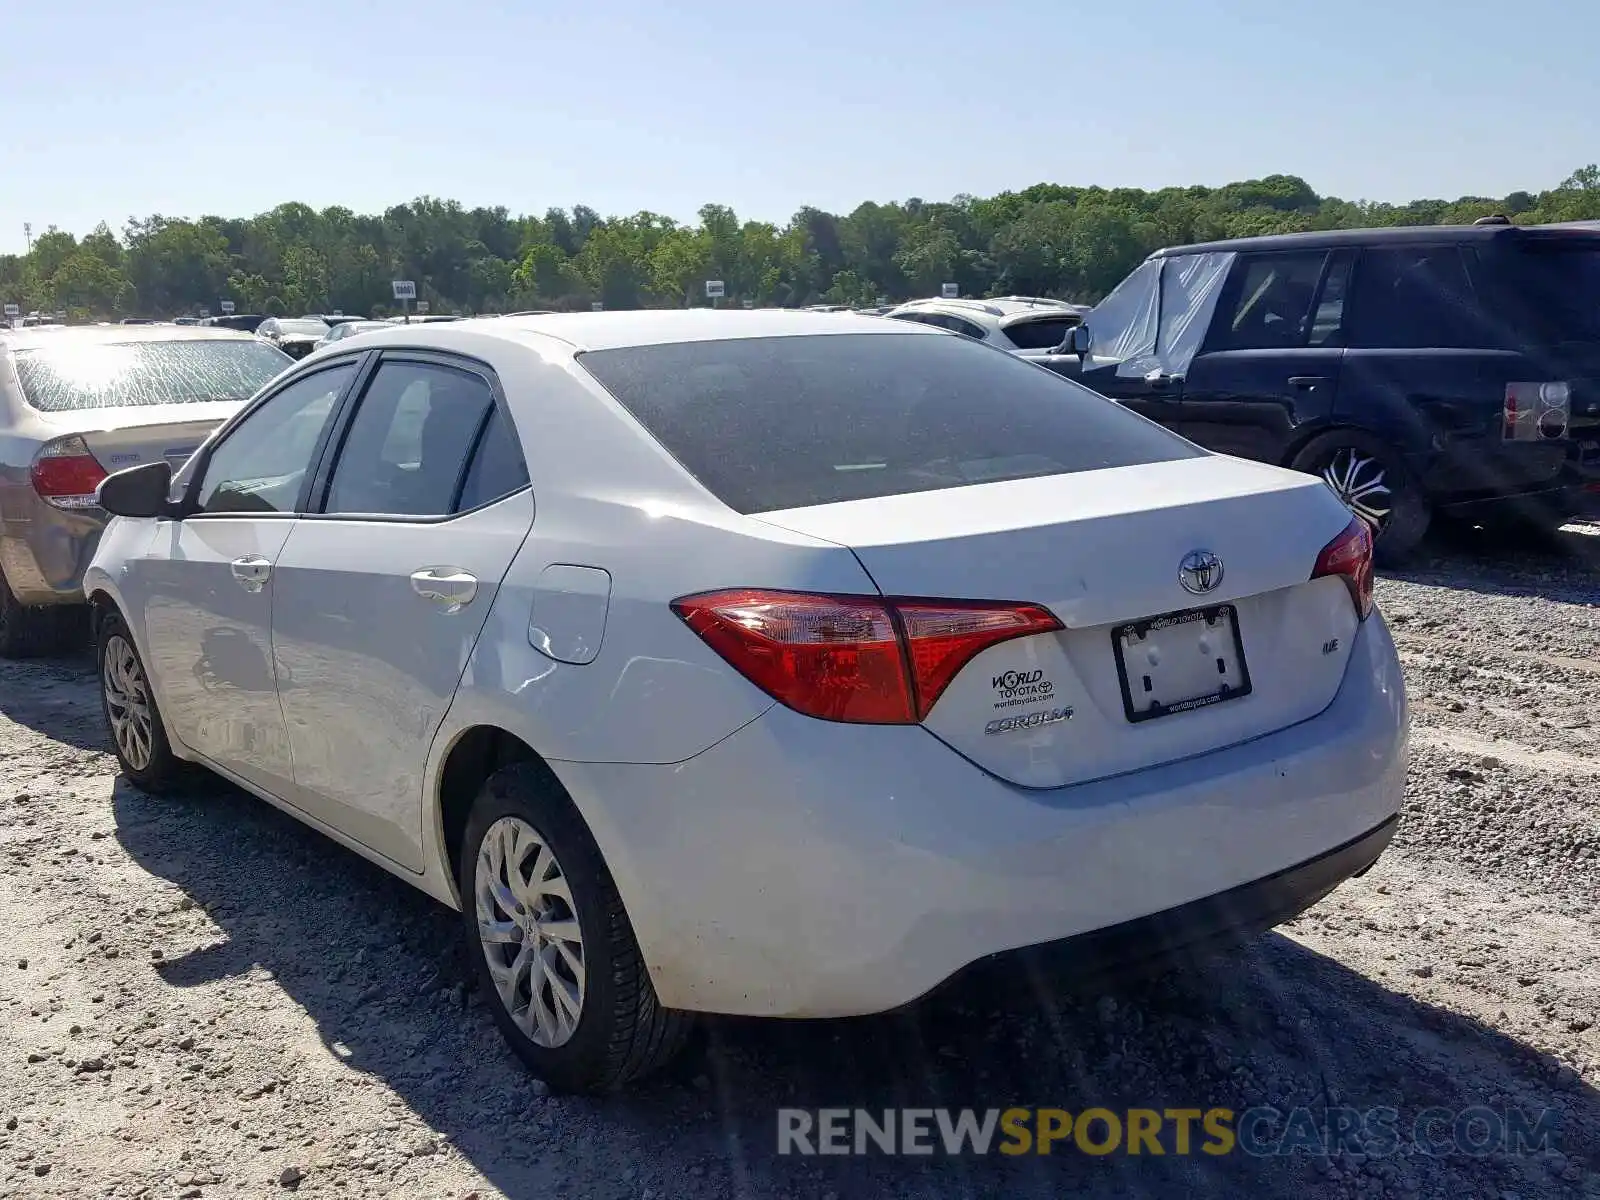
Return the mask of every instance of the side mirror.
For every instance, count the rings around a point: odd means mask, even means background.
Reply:
[[[1082,357],[1087,354],[1091,346],[1092,338],[1090,331],[1085,325],[1079,324],[1069,329],[1057,353],[1075,355]]]
[[[109,476],[101,482],[97,490],[97,502],[101,508],[112,515],[136,518],[150,518],[170,515],[172,508],[168,499],[172,478],[172,469],[167,461],[159,461],[125,469]]]

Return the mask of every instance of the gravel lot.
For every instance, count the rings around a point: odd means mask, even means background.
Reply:
[[[906,1018],[807,1025],[718,1022],[677,1073],[609,1102],[547,1097],[504,1050],[457,957],[454,918],[404,885],[234,789],[213,781],[180,800],[153,800],[122,782],[106,749],[89,659],[0,667],[0,1196],[342,1196],[784,1197],[1146,1195],[1600,1197],[1600,527],[1577,526],[1549,551],[1457,541],[1425,566],[1379,584],[1409,672],[1415,715],[1414,759],[1403,832],[1376,869],[1241,955],[1107,995],[1021,995],[1002,1013],[992,997],[958,995]],[[1395,1107],[1403,1130],[1426,1107],[1556,1110],[1561,1151],[1519,1156],[1087,1157],[1070,1148],[1047,1158],[780,1158],[774,1153],[777,1106],[1009,1105]]]

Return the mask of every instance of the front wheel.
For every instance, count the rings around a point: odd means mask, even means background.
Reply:
[[[1334,430],[1313,439],[1292,458],[1291,468],[1320,476],[1339,499],[1373,529],[1375,557],[1389,566],[1404,561],[1421,545],[1429,526],[1432,512],[1418,482],[1395,451],[1381,441],[1358,430]]]
[[[524,762],[506,767],[487,780],[470,814],[458,866],[464,932],[482,991],[500,1030],[520,1058],[554,1090],[605,1093],[663,1066],[682,1048],[691,1027],[691,1016],[660,1007],[617,889],[586,827],[557,785],[537,764]]]
[[[150,793],[166,790],[177,780],[183,764],[173,755],[150,682],[127,625],[119,613],[111,611],[99,622],[96,641],[103,711],[122,773],[134,784]]]

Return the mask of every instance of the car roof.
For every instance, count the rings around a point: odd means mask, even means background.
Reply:
[[[225,328],[201,326],[154,325],[85,327],[38,327],[15,331],[0,330],[0,346],[14,350],[29,350],[44,346],[53,348],[134,343],[139,342],[219,340],[232,341],[257,341],[253,335]]]
[[[1600,231],[1560,225],[1527,226],[1497,225],[1429,225],[1318,231],[1232,239],[1161,248],[1150,256],[1156,258],[1181,254],[1319,249],[1324,248],[1454,242],[1469,243],[1566,238],[1596,237]]]
[[[565,344],[572,353],[649,345],[792,336],[821,336],[851,333],[937,336],[941,331],[850,313],[818,313],[789,310],[714,310],[702,309],[630,310],[593,313],[562,313],[493,319],[467,318],[458,321],[394,326],[362,335],[364,346],[429,341],[444,347],[479,336],[531,345],[554,340]]]
[[[941,312],[997,321],[1014,316],[1025,315],[1048,318],[1084,312],[1085,308],[1062,301],[1009,297],[978,299],[934,297],[910,300],[894,307],[891,311],[907,310]]]

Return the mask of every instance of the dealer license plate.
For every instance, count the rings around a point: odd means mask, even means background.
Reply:
[[[1140,722],[1185,712],[1248,695],[1252,689],[1234,605],[1225,604],[1133,622],[1113,629],[1112,637],[1127,720]]]

